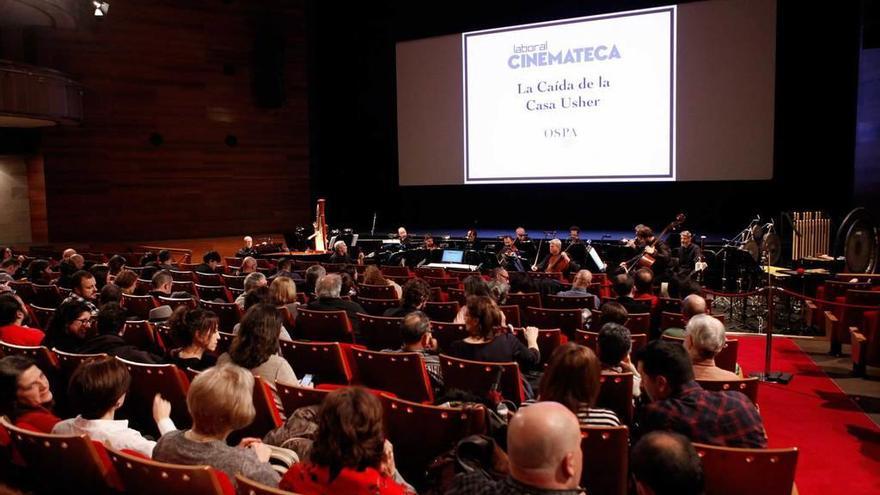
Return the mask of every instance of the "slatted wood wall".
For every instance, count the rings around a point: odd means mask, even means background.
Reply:
[[[53,242],[188,238],[285,231],[312,218],[309,192],[305,1],[185,0],[114,0],[106,18],[88,18],[75,32],[39,27],[27,41],[36,62],[71,74],[85,86],[84,121],[80,127],[58,127],[43,131],[41,150],[44,155],[49,240]],[[273,43],[257,42],[274,37],[281,41],[279,77],[283,77],[284,102],[277,109],[258,105],[254,78],[257,56]],[[153,132],[162,136],[162,144],[150,143]],[[226,145],[227,136],[236,136],[236,146]]]

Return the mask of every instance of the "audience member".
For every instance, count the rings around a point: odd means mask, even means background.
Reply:
[[[50,264],[48,260],[42,259],[35,259],[30,262],[28,266],[27,279],[34,284],[43,285],[48,285],[52,280],[52,275],[49,270]]]
[[[40,346],[44,336],[44,332],[38,329],[23,326],[27,311],[22,302],[17,296],[11,293],[0,294],[0,341],[10,344],[22,346]]]
[[[318,415],[318,431],[307,460],[291,466],[281,481],[280,488],[304,495],[342,494],[363,495],[402,495],[416,492],[401,478],[395,467],[393,449],[383,434],[383,415],[382,404],[376,396],[359,387],[348,387],[331,392],[322,402]]]
[[[646,313],[650,312],[650,303],[643,301],[636,301],[634,298],[634,283],[633,278],[626,274],[619,274],[614,277],[613,289],[617,296],[616,302],[620,304],[626,309],[628,313]]]
[[[723,322],[709,315],[701,314],[690,319],[686,326],[684,346],[690,357],[693,367],[694,375],[696,380],[740,380],[740,376],[733,372],[715,366],[715,358],[723,349],[726,343],[726,334]]]
[[[416,352],[421,355],[433,387],[437,391],[442,390],[443,382],[439,358],[437,354],[437,341],[433,338],[429,318],[422,312],[417,310],[404,315],[401,325],[402,346],[396,350],[385,350],[393,352]]]
[[[97,317],[90,320],[88,325],[73,323],[68,326],[69,330],[60,345],[53,346],[63,351],[81,354],[93,354],[104,353],[134,362],[149,364],[159,364],[164,362],[162,350],[156,345],[149,349],[141,349],[125,341],[121,336],[126,320],[126,310],[117,303],[109,303],[101,307]],[[78,324],[80,330],[85,329],[85,333],[76,330]],[[50,332],[52,328],[50,323]]]
[[[219,339],[219,318],[211,311],[200,308],[191,309],[185,306],[178,306],[167,323],[175,343],[179,346],[169,351],[169,361],[182,369],[190,368],[197,371],[201,371],[215,365],[217,360],[212,353],[216,350]]]
[[[240,276],[245,276],[249,274],[257,272],[257,261],[253,256],[248,256],[243,259],[240,267],[236,274]]]
[[[138,277],[136,273],[130,270],[124,269],[114,278],[114,284],[120,288],[123,294],[134,295]]]
[[[0,264],[0,270],[6,273],[11,277],[16,280],[22,277],[23,273],[21,269],[21,261],[16,258],[10,258],[3,260]]]
[[[48,379],[42,370],[29,358],[23,356],[11,355],[0,359],[0,415],[6,416],[14,424],[21,427],[31,427],[43,433],[51,433],[52,429],[60,420],[51,410],[54,405],[53,396]]]
[[[253,272],[245,277],[244,284],[244,292],[236,298],[235,302],[240,308],[245,309],[244,299],[248,293],[254,289],[268,285],[268,281],[265,275],[259,272]]]
[[[389,308],[384,312],[384,316],[389,317],[403,317],[415,311],[423,311],[425,306],[431,295],[430,286],[423,279],[415,278],[406,282],[403,288],[403,296],[401,300],[401,306],[396,308]]]
[[[650,268],[639,268],[634,275],[634,291],[633,298],[638,301],[649,301],[651,310],[653,313],[659,306],[659,298],[653,292],[653,288],[654,275]]]
[[[73,274],[71,278],[72,288],[72,293],[61,303],[75,301],[80,302],[86,305],[93,316],[97,315],[97,306],[94,304],[97,297],[97,285],[94,276],[90,273],[83,270],[79,270]]]
[[[681,307],[682,322],[685,326],[691,318],[697,315],[707,314],[707,302],[703,297],[697,294],[692,294],[687,296],[682,300]],[[664,330],[663,335],[678,337],[684,337],[685,331],[683,328],[671,327]]]
[[[583,455],[580,444],[581,437],[579,423],[575,415],[562,404],[547,401],[538,403],[518,411],[510,421],[507,433],[509,475],[500,481],[490,480],[480,469],[458,475],[448,495],[543,495],[547,494],[564,495],[585,495],[584,489],[579,488],[583,465]]]
[[[210,368],[196,376],[190,385],[187,395],[187,406],[193,422],[191,430],[171,431],[161,437],[153,450],[153,459],[162,462],[189,465],[208,465],[223,472],[233,481],[238,473],[257,482],[276,487],[281,477],[269,464],[270,448],[256,439],[244,438],[236,448],[227,445],[226,440],[229,434],[250,424],[256,415],[253,403],[254,376],[250,371],[234,365],[228,364]]]
[[[287,277],[278,277],[273,279],[269,287],[270,302],[279,308],[285,307],[290,316],[291,321],[295,321],[298,313],[298,308],[296,286],[293,280]]]
[[[309,267],[306,271],[305,286],[303,292],[311,298],[315,293],[318,281],[326,275],[326,270],[323,266],[315,264]]]
[[[396,299],[400,299],[402,296],[402,289],[397,283],[390,279],[386,279],[379,269],[376,265],[370,265],[366,267],[364,274],[363,284],[367,285],[384,286],[390,286],[394,288]]]
[[[90,267],[88,271],[93,275],[96,281],[96,289],[100,292],[110,281],[110,277],[109,266],[104,264],[95,264]]]
[[[695,442],[731,447],[766,448],[767,441],[761,418],[753,403],[742,393],[733,391],[711,392],[702,389],[694,380],[693,368],[684,347],[676,343],[661,341],[653,341],[637,353],[636,360],[644,388],[652,402],[641,408],[638,422],[641,434],[656,430],[669,430],[683,434]]]
[[[342,282],[341,277],[337,274],[328,274],[321,278],[316,285],[316,299],[309,302],[307,308],[311,310],[326,311],[332,311],[345,310],[354,330],[357,331],[358,325],[357,313],[366,313],[362,306],[358,303],[341,299],[340,294]]]
[[[107,263],[110,270],[110,275],[114,277],[122,270],[127,263],[126,257],[117,254],[110,257]]]
[[[632,449],[630,465],[636,491],[640,495],[702,495],[704,491],[704,480],[701,460],[690,441],[685,437],[676,433],[656,431],[643,436]]]
[[[572,343],[567,343],[557,348],[553,353],[541,378],[539,390],[539,402],[550,401],[557,402],[565,406],[575,414],[581,426],[619,426],[620,422],[616,414],[611,410],[594,407],[600,391],[600,379],[601,371],[599,359],[591,349]]]
[[[473,296],[488,297],[492,299],[497,305],[497,300],[493,299],[489,285],[483,278],[477,275],[473,275],[466,278],[463,282],[463,290],[466,300]],[[468,305],[464,304],[460,309],[452,323],[460,324],[464,324],[468,315]],[[506,317],[503,312],[499,311],[500,319],[498,326],[506,326]]]
[[[74,418],[59,422],[52,429],[52,434],[69,435],[88,434],[90,439],[117,450],[132,450],[151,458],[156,441],[147,439],[138,431],[128,427],[128,420],[115,420],[115,413],[123,404],[131,383],[131,376],[124,364],[111,356],[94,358],[81,364],[72,374],[68,388],[68,397],[78,415]],[[152,409],[154,420],[161,435],[177,429],[170,418],[171,404],[156,393]]]
[[[624,306],[617,302],[609,301],[600,306],[599,311],[600,315],[596,323],[595,328],[600,328],[607,323],[616,323],[622,325],[624,325],[628,319],[628,312]]]
[[[151,284],[152,282],[152,289],[149,294],[155,298],[162,297],[170,297],[172,292],[172,287],[173,277],[169,271],[164,269],[156,272],[152,277]]]
[[[222,260],[220,254],[216,251],[207,251],[203,256],[203,262],[195,267],[193,271],[200,273],[219,273],[222,268],[221,264]]]
[[[629,330],[622,325],[614,323],[606,323],[599,330],[597,341],[597,349],[602,368],[602,374],[633,373],[633,397],[639,397],[641,390],[641,377],[632,362],[630,354],[632,347],[632,342]]]
[[[288,258],[283,258],[277,261],[277,272],[270,278],[275,278],[283,276],[290,278],[299,283],[304,283],[304,278],[297,273],[293,272],[293,260]]]
[[[299,382],[290,364],[282,357],[278,355],[279,349],[279,339],[282,326],[281,316],[278,310],[270,304],[261,304],[253,305],[243,316],[240,327],[234,337],[229,351],[221,355],[218,360],[218,364],[225,364],[230,362],[250,370],[255,374],[263,378],[272,390],[277,405],[283,410],[275,384],[276,380],[289,384],[298,385]]]
[[[162,249],[157,253],[156,266],[161,270],[172,270],[176,268],[172,264],[172,257],[170,251],[166,249]]]
[[[114,283],[111,283],[104,286],[101,290],[98,297],[98,301],[99,307],[111,302],[121,303],[123,293],[119,286]]]
[[[55,311],[48,325],[45,337],[42,344],[50,349],[55,348],[67,352],[76,352],[80,345],[92,332],[93,319],[91,309],[84,301],[67,298]]]
[[[592,274],[589,270],[583,269],[577,272],[572,283],[572,288],[569,290],[557,293],[557,296],[572,297],[588,297],[593,299],[593,305],[591,309],[595,309],[599,307],[600,302],[598,296],[589,292],[588,290],[592,282]]]

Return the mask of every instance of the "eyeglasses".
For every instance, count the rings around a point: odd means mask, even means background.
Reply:
[[[90,325],[92,322],[91,318],[79,318],[81,319],[76,319],[73,321],[79,322],[83,325]]]

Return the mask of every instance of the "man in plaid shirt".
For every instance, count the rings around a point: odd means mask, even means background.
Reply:
[[[636,431],[641,434],[656,430],[669,430],[683,434],[695,442],[721,446],[747,448],[766,448],[767,440],[761,418],[753,403],[743,393],[731,391],[712,392],[702,389],[695,380],[691,362],[682,345],[663,341],[654,341],[640,351],[636,358],[643,385],[652,402],[643,407],[638,416]]]

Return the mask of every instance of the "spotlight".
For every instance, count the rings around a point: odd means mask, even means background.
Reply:
[[[92,3],[95,8],[94,16],[103,16],[107,14],[110,5],[106,2],[102,2],[94,0]]]

